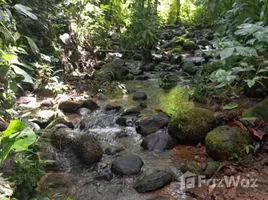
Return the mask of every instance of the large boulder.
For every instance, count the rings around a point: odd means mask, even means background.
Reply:
[[[242,114],[242,117],[250,117],[261,118],[266,122],[268,122],[268,99],[265,99],[265,100],[259,103],[253,107],[245,110]]]
[[[157,171],[150,174],[143,177],[144,178],[139,179],[135,182],[133,187],[137,192],[141,193],[154,191],[165,186],[171,182],[173,181],[173,176],[170,172],[166,171]]]
[[[129,155],[118,158],[112,163],[112,164],[111,168],[112,172],[118,175],[122,175],[120,176],[127,175],[135,175],[139,174],[143,165],[144,164],[142,160],[139,156],[135,155]]]
[[[198,45],[197,45],[192,41],[186,40],[183,44],[182,46],[184,50],[189,51],[194,50],[198,50],[199,49]]]
[[[124,111],[121,115],[121,116],[134,115],[139,115],[144,108],[148,108],[147,107],[144,103],[139,104],[141,105],[135,107],[129,108],[125,110]]]
[[[75,131],[63,126],[61,127],[55,127],[50,133],[46,135],[50,140],[51,144],[56,148],[63,151],[65,150],[69,150],[73,152],[84,164],[89,165],[93,164],[101,160],[102,156],[103,153],[98,141],[92,136],[88,135],[87,133]]]
[[[58,108],[62,111],[66,113],[75,113],[81,106],[81,102],[76,102],[68,100],[64,101],[63,101],[59,103]]]
[[[170,120],[169,116],[164,113],[161,112],[156,115],[152,117],[150,117],[139,122],[137,127],[136,129],[137,133],[143,135],[143,136],[148,135],[157,131],[162,128],[167,126],[169,124]]]
[[[136,101],[142,101],[147,100],[147,96],[145,92],[135,92],[133,96],[133,100]]]
[[[149,151],[162,152],[166,150],[171,149],[177,144],[177,140],[173,136],[169,135],[167,131],[163,130],[160,130],[155,133],[153,133],[144,138],[141,144],[141,145],[144,149],[148,149]]]
[[[224,160],[228,159],[233,155],[242,156],[246,154],[246,148],[249,144],[249,135],[246,131],[241,128],[237,126],[229,126],[225,125],[227,126],[222,126],[218,127],[207,134],[206,141],[205,141],[207,152],[213,159],[218,160]]]
[[[178,139],[180,143],[192,144],[196,144],[200,142],[204,142],[205,139],[208,132],[213,129],[216,123],[216,119],[211,111],[201,108],[194,108],[191,110],[182,117],[179,119],[175,119],[170,122],[168,128],[169,134],[173,135],[174,136]]]

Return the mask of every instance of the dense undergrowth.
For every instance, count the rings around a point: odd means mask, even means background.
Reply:
[[[162,0],[90,0],[46,0],[18,1],[0,0],[0,115],[7,120],[16,119],[10,122],[9,128],[1,133],[0,144],[0,167],[5,160],[11,158],[14,170],[0,175],[0,186],[6,189],[0,191],[0,199],[40,199],[34,196],[34,190],[39,179],[44,173],[46,161],[40,160],[36,152],[38,137],[28,122],[22,122],[12,111],[16,99],[26,90],[34,91],[42,89],[51,90],[55,93],[63,92],[68,88],[64,83],[66,75],[77,70],[82,71],[93,70],[92,65],[96,64],[96,49],[109,49],[111,45],[111,38],[119,36],[123,46],[127,49],[141,50],[144,64],[151,60],[151,51],[156,49],[160,40],[160,28],[168,24],[186,24],[198,28],[208,26],[213,28],[220,46],[219,56],[220,60],[216,62],[205,64],[195,77],[189,93],[192,98],[205,103],[207,97],[221,97],[230,95],[251,94],[257,91],[262,96],[267,94],[266,82],[268,70],[267,54],[268,46],[268,2],[263,0],[224,0],[220,1],[212,0],[174,0],[170,1]],[[181,104],[171,104],[177,96],[184,96],[181,90],[173,90],[170,95],[162,99],[164,109],[172,115],[184,114],[176,111],[181,111]],[[175,86],[170,78],[166,77],[162,83],[172,87]]]

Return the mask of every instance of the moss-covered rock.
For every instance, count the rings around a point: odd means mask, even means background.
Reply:
[[[211,111],[201,108],[194,108],[191,110],[182,117],[178,119],[173,119],[170,123],[168,129],[169,133],[177,138],[178,138],[181,143],[191,144],[195,144],[200,142],[204,142],[205,139],[207,134],[210,130],[212,130],[216,123],[216,119]]]
[[[244,156],[246,153],[245,147],[250,144],[249,143],[249,137],[248,133],[239,127],[235,126],[231,127],[226,125],[227,126],[222,126],[218,127],[207,134],[206,141],[205,141],[207,152],[213,159],[218,160],[224,160],[228,159],[233,155],[235,154],[240,157],[240,156]]]
[[[181,46],[178,46],[174,47],[172,50],[171,48],[171,53],[182,53],[183,49]]]
[[[182,71],[190,75],[195,75],[196,73],[199,69],[199,68],[198,66],[194,66],[196,65],[191,61],[187,61],[186,63],[185,61],[182,67]]]
[[[188,51],[195,50],[199,49],[198,44],[197,46],[194,42],[187,40],[186,40],[182,46],[184,50]]]
[[[210,162],[208,162],[204,173],[206,176],[208,178],[212,177],[217,170],[220,166],[220,162],[214,161]]]
[[[72,122],[70,122],[61,117],[54,119],[53,121],[49,123],[49,124],[46,128],[46,129],[50,129],[59,124],[63,124],[69,127],[70,128],[74,128],[74,124],[73,126]]]
[[[191,162],[188,162],[180,166],[180,169],[182,173],[185,173],[190,172],[197,175],[201,174],[202,171],[200,166],[195,162],[193,161],[189,161]]]
[[[250,117],[261,118],[266,122],[268,122],[268,99],[265,99],[265,100],[259,103],[253,107],[249,109],[247,109],[242,113],[242,117]]]

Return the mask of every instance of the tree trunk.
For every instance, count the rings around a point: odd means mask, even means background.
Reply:
[[[180,11],[181,5],[180,0],[176,0],[176,20],[175,24],[179,24],[181,22],[180,17]]]

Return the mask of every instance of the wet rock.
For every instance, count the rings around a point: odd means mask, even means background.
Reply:
[[[154,191],[165,186],[171,182],[173,181],[173,177],[171,173],[166,171],[157,171],[150,174],[143,177],[144,178],[139,179],[135,182],[133,187],[137,192],[141,193]]]
[[[155,133],[153,133],[144,138],[141,144],[141,145],[144,149],[148,149],[149,151],[162,152],[165,150],[172,149],[177,143],[176,138],[173,137],[168,134],[167,131],[163,130],[160,130]]]
[[[197,45],[208,46],[212,45],[211,44],[207,39],[201,39],[203,40],[198,40],[197,43]]]
[[[142,92],[136,92],[135,94],[134,92],[133,99],[135,101],[142,101],[147,100],[147,96],[146,93]]]
[[[81,102],[77,102],[66,100],[68,101],[64,101],[60,102],[58,108],[62,111],[66,113],[74,113],[78,110],[77,109],[81,107]]]
[[[96,171],[94,175],[93,174],[94,179],[102,181],[108,181],[112,180],[113,176],[113,173],[112,173],[109,165],[105,163],[98,163],[95,165],[95,169]]]
[[[148,135],[157,131],[162,128],[166,127],[169,124],[170,120],[169,116],[168,116],[164,113],[158,113],[158,114],[154,116],[143,120],[139,122],[137,127],[136,129],[137,133],[143,135],[143,136]]]
[[[207,34],[209,35],[205,36],[205,39],[209,40],[209,41],[214,39],[214,35],[212,34]]]
[[[220,163],[216,161],[211,161],[213,162],[208,162],[204,173],[205,174],[207,178],[211,178],[220,166]]]
[[[92,100],[90,99],[88,100],[82,101],[81,103],[81,107],[87,108],[91,110],[95,110],[99,108],[98,104]]]
[[[111,168],[112,172],[118,175],[135,175],[139,174],[143,165],[144,164],[142,160],[139,156],[135,155],[128,155],[120,158],[117,158],[112,164]]]
[[[245,146],[249,145],[249,134],[245,131],[239,127],[235,126],[232,127],[228,126],[220,126],[208,133],[205,141],[207,152],[213,159],[218,160],[226,160],[230,158],[231,156],[235,154],[240,157],[246,154]]]
[[[89,135],[86,133],[75,131],[68,128],[55,128],[51,133],[49,137],[51,142],[56,148],[61,150],[68,149],[74,152],[75,155],[79,157],[84,164],[89,165],[90,165],[101,160],[102,156],[102,150],[98,142],[94,137]]]
[[[104,108],[105,111],[113,111],[117,112],[121,110],[120,109],[123,107],[116,105],[106,105]]]
[[[123,147],[113,146],[108,147],[110,148],[105,149],[105,154],[110,155],[115,155],[115,154],[120,152],[124,150],[124,148]]]
[[[179,143],[192,144],[196,144],[204,142],[206,137],[207,133],[214,128],[216,123],[216,119],[211,111],[201,108],[193,108],[180,119],[171,121],[169,124],[168,128],[169,134],[173,135],[175,137],[179,140]]]
[[[139,115],[144,108],[148,108],[147,107],[144,103],[140,104],[139,106],[127,109],[121,114],[121,116],[134,115]]]
[[[127,127],[128,126],[132,126],[133,124],[133,119],[124,117],[120,117],[116,120],[116,124]]]
[[[189,61],[190,62],[185,62],[182,67],[183,72],[184,72],[190,75],[195,75],[196,73],[199,69],[199,67],[194,65],[196,64],[193,63],[193,62]]]
[[[36,110],[31,114],[32,118],[30,121],[36,123],[40,128],[44,128],[56,118],[56,112],[53,110],[42,110],[38,109]]]
[[[265,100],[259,103],[253,107],[245,110],[242,114],[242,117],[250,117],[261,118],[266,122],[268,122],[268,99],[265,99]]]
[[[50,129],[54,127],[59,124],[63,124],[72,129],[74,128],[74,127],[73,123],[68,121],[61,117],[55,119],[47,125],[46,129]]]
[[[107,100],[107,97],[102,93],[98,93],[96,96],[98,100],[103,101]]]
[[[144,72],[141,70],[134,70],[130,72],[135,76],[143,75]]]

